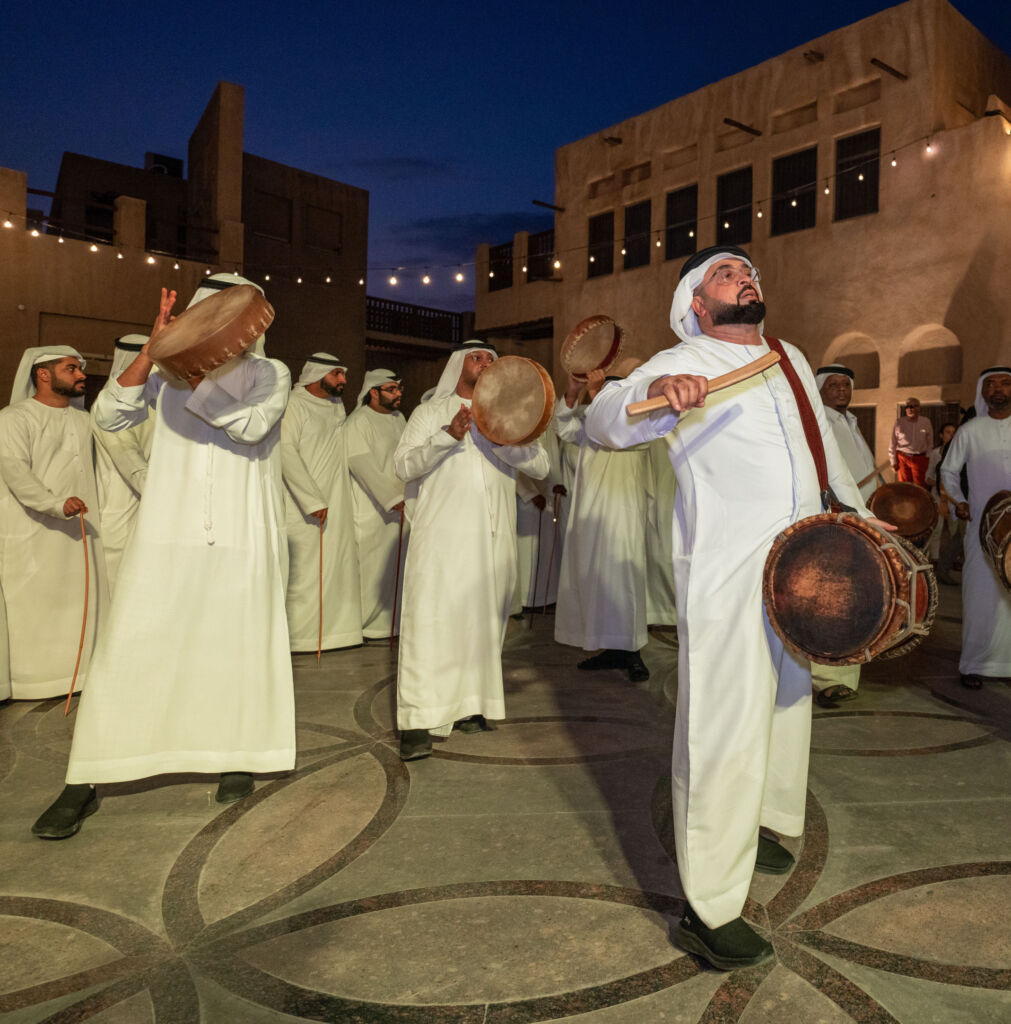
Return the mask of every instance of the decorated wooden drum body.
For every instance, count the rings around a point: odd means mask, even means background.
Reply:
[[[207,374],[245,351],[267,330],[274,318],[274,310],[257,288],[247,283],[218,291],[187,309],[159,333],[149,346],[149,356],[166,376],[185,380]]]
[[[826,513],[805,518],[784,530],[774,542],[766,562],[763,583],[763,600],[772,626],[788,648],[813,662],[830,665],[860,664],[878,657],[893,657],[913,649],[929,631],[937,608],[937,589],[931,568],[920,552],[901,537],[883,532],[849,513]]]
[[[554,386],[546,370],[533,360],[517,356],[503,356],[487,366],[481,373],[475,386],[472,402],[473,419],[478,429],[486,438],[499,445],[522,445],[530,443],[542,434],[551,421],[555,400]]]
[[[1011,590],[1011,491],[1003,490],[995,493],[988,501],[984,509],[979,526],[980,543],[1005,588]]]
[[[623,329],[610,316],[599,314],[588,317],[577,324],[563,341],[560,351],[560,360],[567,373],[576,379],[585,380],[588,373],[594,370],[606,370],[617,361],[623,350],[625,337]]]
[[[938,519],[937,505],[931,493],[919,485],[909,482],[896,482],[882,485],[875,490],[868,501],[868,507],[876,517],[896,526],[900,536],[918,546],[925,544],[933,531]]]

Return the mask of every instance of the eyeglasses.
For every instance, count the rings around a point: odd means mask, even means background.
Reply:
[[[709,279],[708,283],[714,283],[718,285],[724,286],[742,277],[748,277],[752,282],[757,284],[760,279],[760,274],[758,268],[745,266],[743,267],[723,267],[717,270]]]
[[[394,384],[380,386],[378,390],[385,394],[403,393],[403,389],[400,385]]]

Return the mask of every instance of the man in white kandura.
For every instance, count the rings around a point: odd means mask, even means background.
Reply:
[[[290,565],[287,593],[287,612],[292,652],[301,652],[350,647],[362,645],[362,629],[358,555],[354,537],[351,486],[342,434],[346,416],[341,398],[346,382],[346,366],[333,354],[317,352],[306,362],[292,392],[281,426],[281,447]],[[320,576],[322,571],[322,636],[320,640]],[[322,565],[319,545],[322,530]]]
[[[756,964],[772,956],[772,947],[740,917],[755,869],[784,874],[794,862],[786,848],[759,832],[760,826],[797,837],[803,830],[811,716],[810,664],[786,651],[762,612],[763,565],[776,535],[797,519],[822,512],[820,485],[792,388],[781,365],[708,397],[708,379],[744,366],[770,350],[759,329],[766,313],[755,270],[744,250],[728,245],[701,250],[685,263],[673,300],[670,323],[682,342],[656,355],[622,382],[608,384],[588,408],[586,433],[598,443],[622,448],[667,436],[678,486],[675,499],[674,568],[679,608],[679,682],[673,757],[673,802],[677,863],[687,903],[677,936],[678,944],[724,970]],[[870,518],[824,416],[813,374],[798,349],[784,344],[824,446],[830,487],[839,499]],[[670,407],[644,416],[628,417],[625,406],[633,401],[663,395]]]
[[[587,435],[584,420],[605,381],[604,371],[594,370],[586,376],[591,405],[576,404],[584,382],[570,377],[566,394],[556,402],[553,424],[559,438],[579,448],[565,548],[563,552],[554,633],[556,642],[600,652],[577,663],[582,671],[621,669],[633,683],[647,680],[650,674],[639,652],[648,642],[646,574],[647,499],[649,456],[645,446],[622,452],[598,444]]]
[[[95,446],[95,468],[98,490],[101,530],[109,588],[112,593],[118,568],[127,543],[133,531],[147,473],[154,428],[153,418],[148,417],[136,426],[113,432],[104,430],[93,423]],[[141,335],[128,335],[116,340],[112,362],[106,387],[115,382],[144,346],[148,338]]]
[[[393,457],[398,476],[405,482],[412,533],[405,566],[396,713],[401,734],[400,758],[408,761],[430,755],[432,735],[447,737],[458,720],[466,733],[488,728],[487,719],[505,718],[501,655],[516,580],[516,471],[538,479],[549,473],[549,460],[541,444],[502,447],[486,439],[472,422],[471,402],[478,377],[497,358],[493,347],[471,340],[452,353],[431,400],[415,409]]]
[[[65,345],[26,349],[16,376],[10,405],[0,412],[0,585],[6,602],[12,696],[18,699],[43,699],[68,693],[81,637],[85,597],[85,561],[79,515],[84,512],[90,575],[86,631],[76,691],[83,687],[99,625],[106,613],[107,593],[103,552],[98,529],[98,500],[93,464],[91,426],[88,414],[73,403],[85,393],[84,361],[77,351]]]
[[[404,517],[404,486],[394,470],[393,454],[407,424],[399,410],[402,394],[401,380],[391,371],[383,368],[367,371],[355,408],[349,416],[343,430],[346,455],[350,472],[355,536],[360,566],[362,625],[363,635],[369,639],[389,638],[393,628],[399,628],[399,610],[394,606],[400,602],[397,557],[400,549],[400,580],[408,537],[408,527]]]
[[[1011,594],[1001,583],[993,566],[982,549],[979,532],[985,506],[996,491],[1011,490],[1011,366],[996,366],[983,370],[978,380],[975,400],[976,416],[958,427],[941,465],[941,478],[944,489],[956,506],[957,517],[968,522],[964,538],[965,562],[962,574],[963,615],[962,620],[962,647],[959,665],[961,683],[969,689],[980,689],[984,677],[1011,677]],[[963,493],[960,476],[964,466],[967,471],[969,495]]]
[[[831,428],[841,454],[853,478],[858,483],[875,472],[874,456],[860,430],[855,417],[848,409],[852,396],[855,374],[851,369],[840,364],[831,364],[818,368],[815,379],[824,408],[825,416]],[[812,663],[812,685],[815,692],[815,702],[821,707],[831,709],[839,708],[839,703],[856,699],[860,676],[860,665],[830,666]],[[879,484],[875,476],[860,488],[862,498],[868,499]]]
[[[95,399],[95,422],[108,431],[137,425],[153,406],[155,425],[148,473],[133,538],[125,551],[110,612],[99,633],[86,692],[78,712],[64,791],[32,827],[42,838],[66,838],[78,832],[82,819],[99,808],[94,783],[113,783],[169,773],[221,773],[216,800],[227,803],[253,792],[252,774],[291,770],[295,756],[293,681],[284,608],[285,545],[279,450],[280,420],[288,398],[290,377],[284,364],[247,351],[205,377],[169,379],[154,367],[144,348],[121,376]],[[203,281],[190,306],[228,285],[253,283],[231,274]],[[164,292],[152,337],[167,325],[175,295]]]

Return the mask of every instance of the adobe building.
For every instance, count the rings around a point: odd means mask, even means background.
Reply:
[[[128,333],[149,333],[162,285],[178,290],[177,312],[183,308],[206,273],[235,272],[262,285],[277,314],[267,336],[268,354],[286,361],[296,373],[306,355],[323,348],[347,359],[353,382],[364,372],[365,346],[368,192],[243,152],[244,93],[240,85],[220,82],[189,142],[187,178],[180,160],[149,154],[143,170],[75,154],[65,154],[48,219],[28,208],[27,175],[0,168],[0,257],[6,272],[0,276],[0,402],[5,405],[23,348],[43,344],[73,344],[86,356],[93,387],[101,386],[109,367],[115,338]]]
[[[979,369],[1011,358],[1011,316],[1006,281],[1011,249],[1011,61],[944,0],[910,0],[557,150],[554,229],[478,250],[476,330],[508,350],[538,358],[564,383],[557,352],[569,329],[588,315],[606,313],[623,325],[634,348],[647,356],[676,342],[667,317],[680,266],[695,249],[721,243],[744,244],[761,270],[770,331],[800,346],[813,366],[843,360],[857,372],[853,409],[882,461],[900,400],[916,393],[935,422],[957,420],[957,405],[970,405]]]

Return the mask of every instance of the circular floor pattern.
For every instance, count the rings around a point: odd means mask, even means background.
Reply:
[[[981,721],[963,716],[928,712],[885,710],[838,710],[819,713],[813,717],[811,753],[863,757],[919,756],[972,748],[992,743],[997,739],[991,726]]]

